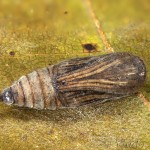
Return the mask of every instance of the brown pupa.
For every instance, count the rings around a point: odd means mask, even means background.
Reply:
[[[133,94],[137,92],[140,87],[144,84],[146,77],[146,69],[144,64],[142,60],[138,57],[128,53],[122,52],[118,52],[99,56],[88,57],[82,58],[77,58],[63,61],[55,65],[52,65],[32,72],[27,75],[22,77],[8,88],[4,90],[1,96],[1,101],[7,104],[13,104],[22,107],[26,107],[38,109],[47,109],[54,110],[58,108],[75,107],[95,102],[104,102],[109,100],[113,100],[128,96]]]

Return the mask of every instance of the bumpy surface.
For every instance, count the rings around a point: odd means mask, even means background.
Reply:
[[[54,64],[67,58],[74,58],[79,56],[100,55],[108,52],[106,48],[110,46],[116,51],[127,51],[139,56],[144,60],[148,71],[147,82],[141,91],[147,100],[150,101],[150,27],[149,12],[150,14],[149,0],[126,0],[122,1],[118,0],[98,0],[92,1],[91,5],[88,5],[88,0],[62,0],[48,1],[48,0],[37,2],[37,0],[29,0],[25,1],[15,0],[0,0],[0,22],[1,20],[0,30],[0,90],[4,89],[21,76],[26,74],[38,68],[44,67],[50,64]],[[16,107],[10,107],[0,103],[0,149],[4,150],[23,149],[23,150],[32,149],[69,150],[93,150],[97,149],[102,150],[150,150],[150,111],[138,96],[133,96],[129,98],[103,104],[86,106],[75,109],[66,109],[55,111],[41,111],[26,109],[19,109]],[[94,22],[95,18],[91,14],[90,8],[92,8],[97,17],[101,26],[101,30],[98,35]]]

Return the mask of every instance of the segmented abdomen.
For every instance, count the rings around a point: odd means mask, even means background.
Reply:
[[[50,109],[56,109],[56,100],[55,89],[54,89],[52,77],[53,77],[52,70],[53,66],[48,66],[50,67],[40,69],[29,74],[25,76],[23,76],[16,82],[11,86],[12,91],[14,94],[14,96],[15,104],[19,106],[32,108],[39,109],[45,109],[43,108]]]

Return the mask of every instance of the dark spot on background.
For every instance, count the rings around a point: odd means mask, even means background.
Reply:
[[[64,11],[64,14],[68,14],[68,11]]]
[[[10,56],[14,56],[15,54],[15,52],[13,51],[11,51],[9,52]]]
[[[26,141],[28,137],[27,135],[24,135],[20,138],[24,141]]]
[[[49,136],[50,135],[54,134],[54,130],[49,130],[51,131],[48,131]]]
[[[97,47],[96,44],[88,43],[84,44],[82,44],[82,46],[84,49],[85,50],[90,53],[90,52],[94,52],[97,51]]]

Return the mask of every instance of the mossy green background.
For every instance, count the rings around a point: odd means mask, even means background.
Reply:
[[[49,150],[135,150],[150,150],[150,110],[143,103],[139,97],[135,95],[128,98],[97,105],[93,104],[75,109],[65,109],[53,111],[42,111],[22,108],[12,107],[0,104],[0,150],[28,150],[32,149]],[[0,91],[10,85],[21,76],[30,72],[35,69],[43,67],[50,64],[54,64],[65,59],[93,55],[100,55],[106,53],[105,46],[98,33],[93,20],[90,15],[86,0],[25,0],[1,0],[0,5]],[[145,62],[147,69],[147,81],[144,87],[141,91],[150,102],[150,26],[149,28],[150,21],[149,17],[150,11],[150,5],[149,0],[96,0],[91,3],[92,10],[93,9],[112,48],[116,51],[127,51],[141,57]],[[83,51],[82,44],[93,43],[97,45],[98,52],[90,53]],[[13,51],[15,55],[10,55]]]

